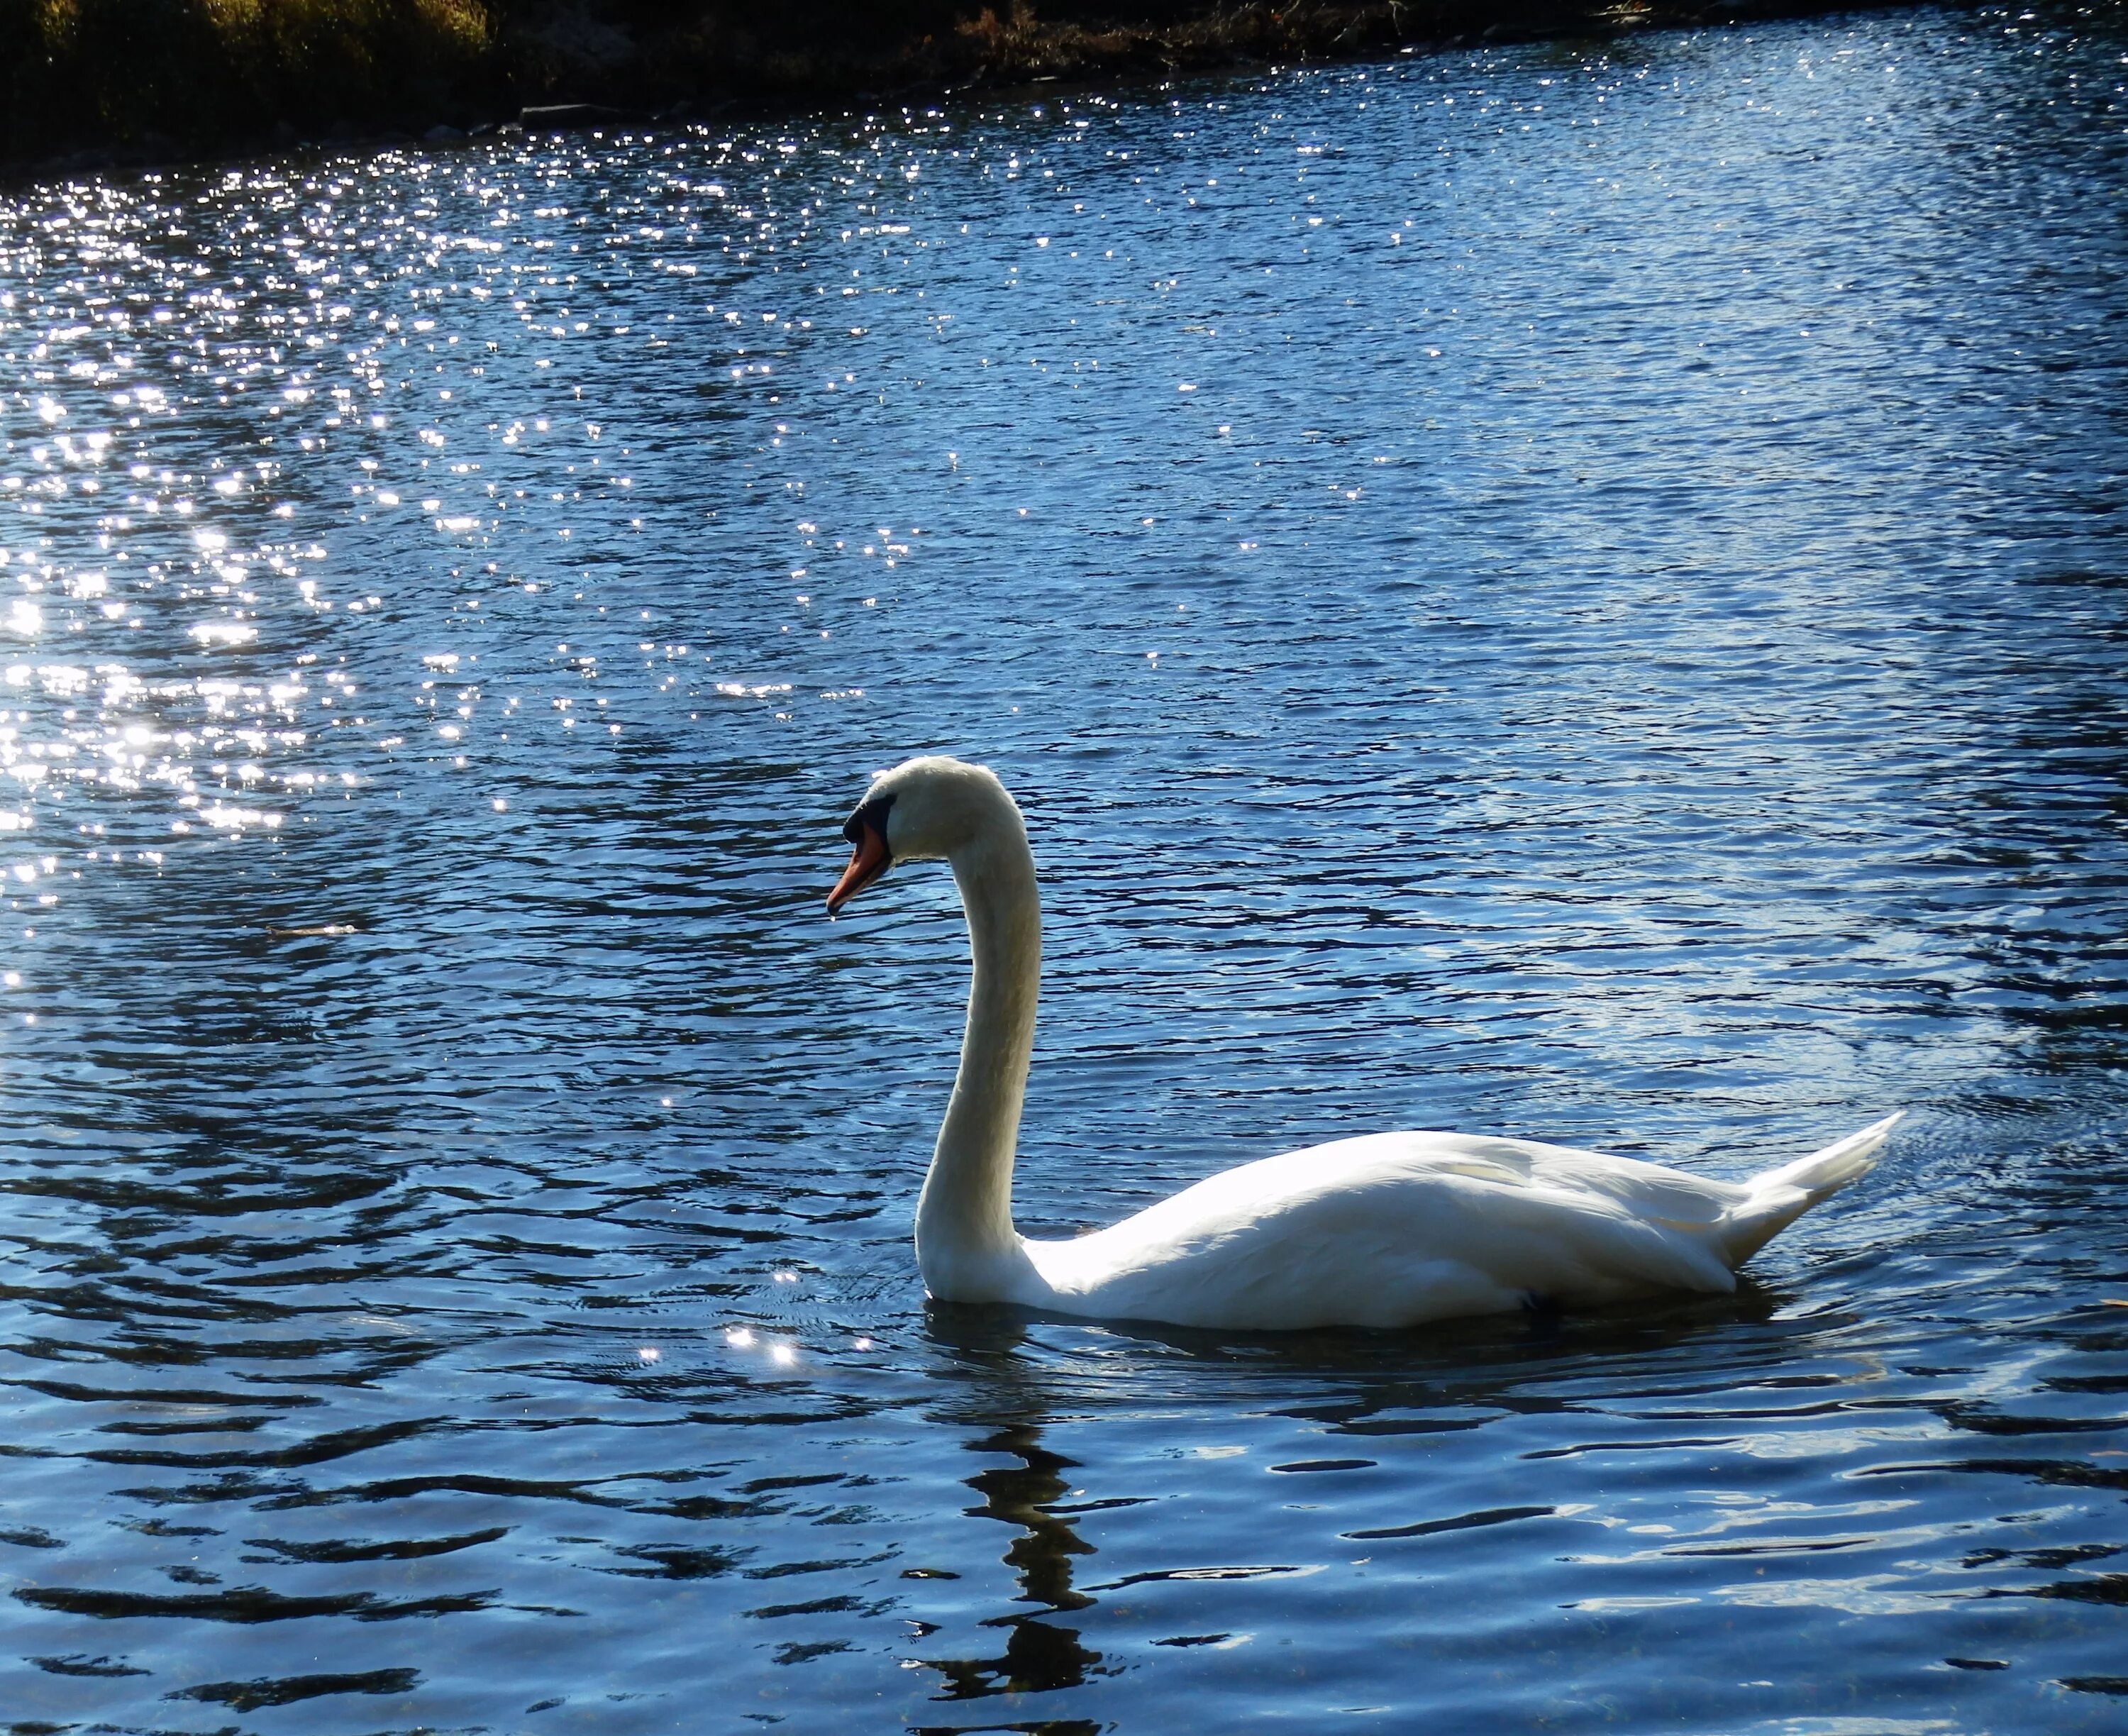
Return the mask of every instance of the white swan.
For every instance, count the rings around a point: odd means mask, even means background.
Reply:
[[[1798,1215],[1868,1171],[1897,1114],[1803,1159],[1733,1185],[1645,1163],[1527,1140],[1435,1132],[1389,1132],[1305,1148],[1224,1171],[1109,1229],[1065,1241],[1028,1240],[1014,1231],[1010,1201],[1015,1145],[1033,1043],[1039,973],[1040,917],[1034,866],[1017,804],[987,768],[932,756],[914,759],[877,777],[844,827],[853,857],[826,901],[831,915],[897,861],[944,858],[952,866],[973,944],[973,978],[959,1069],[916,1211],[915,1249],[928,1294],[942,1301],[1015,1304],[1069,1315],[1229,1329],[1389,1326],[1518,1309],[1536,1300],[1592,1305],[1664,1290],[1731,1292],[1735,1268]]]

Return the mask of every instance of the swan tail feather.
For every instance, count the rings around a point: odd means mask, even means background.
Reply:
[[[1750,1179],[1746,1196],[1728,1216],[1722,1232],[1722,1248],[1733,1267],[1751,1256],[1796,1217],[1865,1174],[1874,1166],[1886,1137],[1905,1115],[1901,1111],[1809,1156]]]

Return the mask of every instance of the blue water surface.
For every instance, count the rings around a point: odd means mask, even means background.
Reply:
[[[0,1730],[28,1732],[1336,1731],[2102,1732],[2128,1724],[2128,34],[2117,9],[1891,12],[857,113],[268,160],[16,188],[0,195],[1,1015]],[[912,1203],[957,1053],[966,944],[948,877],[908,867],[829,925],[841,820],[874,770],[925,749],[982,759],[1019,793],[1043,874],[1047,977],[1017,1195],[1024,1227],[1065,1234],[1285,1146],[1399,1125],[1522,1133],[1738,1177],[1908,1109],[1878,1172],[1773,1244],[1736,1297],[1375,1334],[1228,1338],[925,1306],[909,1247]]]

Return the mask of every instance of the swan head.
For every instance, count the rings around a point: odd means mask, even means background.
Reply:
[[[1024,839],[1018,808],[994,773],[986,768],[941,755],[913,759],[877,776],[842,829],[853,851],[848,868],[825,901],[830,916],[900,861],[960,858],[1000,831]]]

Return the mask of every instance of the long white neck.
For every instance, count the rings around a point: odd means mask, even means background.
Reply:
[[[962,1054],[954,1087],[918,1205],[915,1232],[918,1263],[928,1293],[940,1301],[1008,1301],[1020,1297],[1032,1269],[1013,1226],[1011,1191],[1016,1142],[1033,1044],[1040,971],[1040,914],[1034,865],[1017,811],[1009,807],[974,843],[954,854],[952,863],[966,912],[971,944],[973,973]]]

